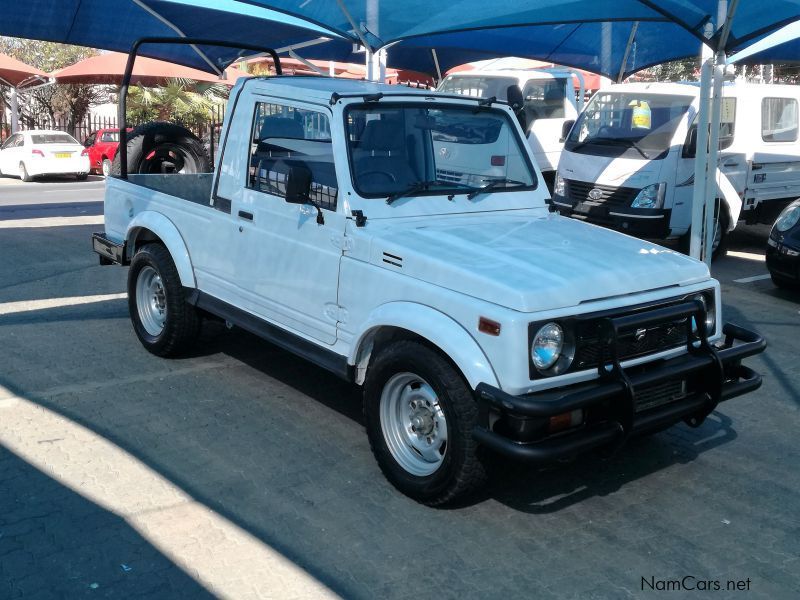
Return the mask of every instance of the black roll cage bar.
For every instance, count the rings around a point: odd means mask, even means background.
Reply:
[[[120,179],[128,179],[127,156],[127,121],[126,117],[127,101],[127,95],[132,77],[134,64],[140,47],[145,44],[175,44],[213,46],[253,51],[259,53],[266,53],[272,58],[277,75],[283,74],[279,56],[274,49],[240,42],[232,42],[200,38],[152,37],[145,37],[135,41],[130,50],[119,94],[119,110],[118,114],[119,126],[119,135]]]

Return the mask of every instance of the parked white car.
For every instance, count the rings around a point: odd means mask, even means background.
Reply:
[[[91,168],[87,149],[70,135],[64,132],[48,130],[29,130],[15,133],[7,139],[0,150],[0,174],[18,177],[24,181],[30,181],[35,177],[45,175],[68,175],[73,174],[80,180],[86,179]]]
[[[611,86],[595,95],[569,133],[560,160],[553,202],[561,213],[650,239],[680,239],[687,250],[691,221],[699,87],[694,84],[664,83],[636,83]],[[717,223],[714,239],[714,253],[723,249],[726,234],[740,221],[772,223],[783,207],[800,195],[800,86],[742,84],[724,85],[721,109],[719,161],[717,171]]]
[[[104,232],[93,234],[93,246],[103,264],[128,264],[128,300],[133,329],[146,350],[167,357],[194,347],[202,318],[216,318],[251,331],[363,388],[366,429],[376,459],[386,477],[406,494],[432,506],[451,501],[477,488],[486,478],[486,451],[538,463],[563,459],[599,447],[616,447],[632,435],[650,433],[684,420],[697,427],[718,403],[759,388],[761,377],[740,361],[765,349],[759,335],[722,321],[720,288],[704,263],[649,243],[550,213],[532,153],[508,104],[363,82],[315,77],[241,78],[232,90],[214,173],[165,175],[157,162],[184,164],[204,148],[190,132],[171,124],[153,123],[134,129],[126,146],[128,177],[107,179]],[[454,182],[440,176],[455,164],[476,170]],[[120,153],[113,169],[123,175]]]

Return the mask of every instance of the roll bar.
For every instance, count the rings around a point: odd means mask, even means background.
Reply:
[[[128,175],[127,162],[127,121],[126,117],[127,97],[135,61],[140,47],[145,44],[173,44],[214,46],[244,50],[250,50],[257,53],[266,53],[272,58],[277,75],[283,74],[279,56],[274,49],[240,42],[232,42],[199,38],[177,37],[145,37],[135,41],[130,50],[119,95],[119,110],[118,114],[119,126],[119,133],[120,179],[127,179]]]

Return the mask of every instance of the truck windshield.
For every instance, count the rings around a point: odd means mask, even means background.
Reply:
[[[348,109],[345,114],[348,148],[354,187],[363,198],[390,198],[424,195],[465,194],[490,186],[486,191],[513,191],[535,189],[536,177],[519,135],[508,115],[501,110],[468,106],[381,102],[377,104],[360,104]]]
[[[605,156],[622,156],[649,160],[663,158],[671,146],[674,134],[682,118],[687,112],[693,100],[692,96],[622,92],[600,92],[595,96],[581,115],[566,140],[565,149],[572,152]]]

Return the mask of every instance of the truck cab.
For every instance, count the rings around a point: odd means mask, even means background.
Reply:
[[[477,98],[495,97],[500,100],[507,100],[508,86],[517,86],[522,92],[527,141],[533,150],[533,154],[547,184],[551,188],[563,144],[561,137],[564,123],[575,120],[580,112],[573,80],[574,76],[571,71],[554,69],[481,69],[474,71],[452,73],[445,77],[437,89],[442,93],[466,95]]]
[[[691,222],[699,87],[694,84],[660,83],[636,83],[610,86],[595,95],[567,136],[561,157],[552,203],[563,214],[650,239],[675,239],[687,241]],[[724,249],[725,235],[742,219],[751,222],[770,222],[800,191],[800,139],[798,135],[798,107],[800,88],[795,86],[734,83],[722,87],[719,161],[717,167],[717,199],[714,253]]]
[[[487,452],[535,463],[558,461],[590,450],[620,445],[632,435],[650,433],[684,419],[697,425],[722,401],[756,389],[762,379],[740,361],[764,349],[760,336],[721,320],[720,287],[701,262],[621,234],[550,213],[536,160],[512,109],[504,103],[339,79],[294,76],[240,80],[232,91],[214,172],[178,175],[136,171],[135,161],[161,152],[153,140],[163,139],[173,153],[185,135],[155,124],[130,133],[127,179],[109,178],[105,200],[105,230],[92,237],[101,262],[128,265],[128,297],[133,330],[145,349],[160,356],[173,356],[193,347],[203,320],[218,319],[248,330],[362,388],[367,436],[381,471],[396,488],[419,501],[436,506],[454,501],[478,489],[487,478]]]

